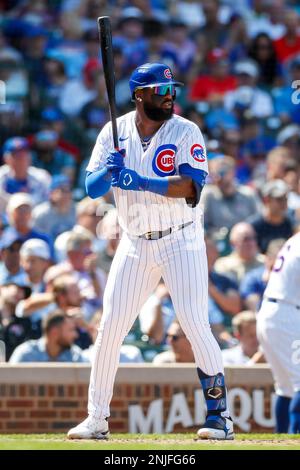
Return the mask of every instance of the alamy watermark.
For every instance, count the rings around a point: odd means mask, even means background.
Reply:
[[[4,81],[0,80],[0,105],[2,104],[6,104],[6,85]]]
[[[296,89],[295,90],[292,94],[292,103],[296,105],[300,104],[300,80],[296,80],[292,82],[292,88]]]

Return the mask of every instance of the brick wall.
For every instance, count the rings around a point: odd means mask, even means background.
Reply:
[[[86,417],[87,395],[90,369],[88,365],[38,364],[14,365],[2,364],[0,368],[0,433],[27,433],[64,432]],[[170,418],[171,408],[175,414],[185,412],[185,421],[173,425],[172,431],[192,431],[197,428],[204,415],[204,409],[200,414],[202,418],[197,417],[195,402],[200,396],[198,380],[193,365],[175,365],[160,366],[138,365],[120,366],[117,376],[111,408],[110,429],[116,432],[129,432],[129,413],[135,420],[136,405],[141,406],[140,411],[146,416],[152,403],[162,410],[162,431]],[[239,423],[239,416],[247,416],[247,425],[250,431],[270,431],[270,421],[265,427],[262,418],[269,419],[271,411],[270,406],[270,398],[273,391],[271,375],[267,365],[245,368],[229,367],[226,372],[228,388],[237,422]],[[243,432],[248,430],[242,423]],[[180,407],[175,411],[174,406]]]

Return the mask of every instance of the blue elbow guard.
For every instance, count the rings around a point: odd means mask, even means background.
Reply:
[[[111,178],[107,168],[106,167],[96,172],[87,172],[86,176],[85,185],[87,194],[93,199],[100,197],[106,194],[109,190],[111,186]]]
[[[199,203],[202,190],[205,184],[205,181],[208,174],[205,170],[197,169],[192,167],[187,163],[179,165],[179,173],[182,175],[189,176],[193,181],[196,192],[196,195],[194,199],[186,199],[187,204],[191,205],[192,209],[194,207]]]

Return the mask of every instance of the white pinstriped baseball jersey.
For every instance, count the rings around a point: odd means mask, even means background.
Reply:
[[[273,298],[285,301],[287,303],[294,305],[300,305],[300,233],[297,233],[286,242],[278,254],[265,292],[265,297]]]
[[[281,396],[292,397],[294,393],[300,390],[300,367],[297,358],[297,349],[300,337],[300,288],[300,233],[297,233],[287,241],[278,254],[264,294],[264,299],[257,317],[257,333],[259,341],[262,347],[266,358],[271,367],[275,383],[275,389],[277,394]]]
[[[201,132],[195,124],[177,115],[173,115],[171,119],[165,122],[152,138],[148,148],[144,153],[135,122],[136,111],[133,111],[117,119],[118,132],[120,143],[120,148],[126,149],[125,166],[136,171],[142,176],[155,177],[164,177],[179,174],[179,165],[187,163],[192,167],[208,172],[208,168],[204,140]],[[200,218],[202,213],[199,205],[194,208],[189,207],[184,198],[170,198],[149,192],[137,191],[124,191],[118,188],[113,188],[114,194],[118,211],[120,225],[124,230],[132,235],[139,235],[150,231],[161,230]],[[112,151],[112,137],[111,124],[107,123],[101,131],[97,139],[87,170],[93,172],[103,168],[110,151]]]

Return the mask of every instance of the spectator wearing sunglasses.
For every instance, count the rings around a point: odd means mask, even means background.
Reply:
[[[190,343],[186,337],[180,325],[177,320],[174,320],[170,326],[167,333],[167,339],[169,343],[170,347],[170,351],[165,351],[161,353],[156,356],[153,361],[154,364],[173,363],[192,363],[195,361],[193,352]]]

